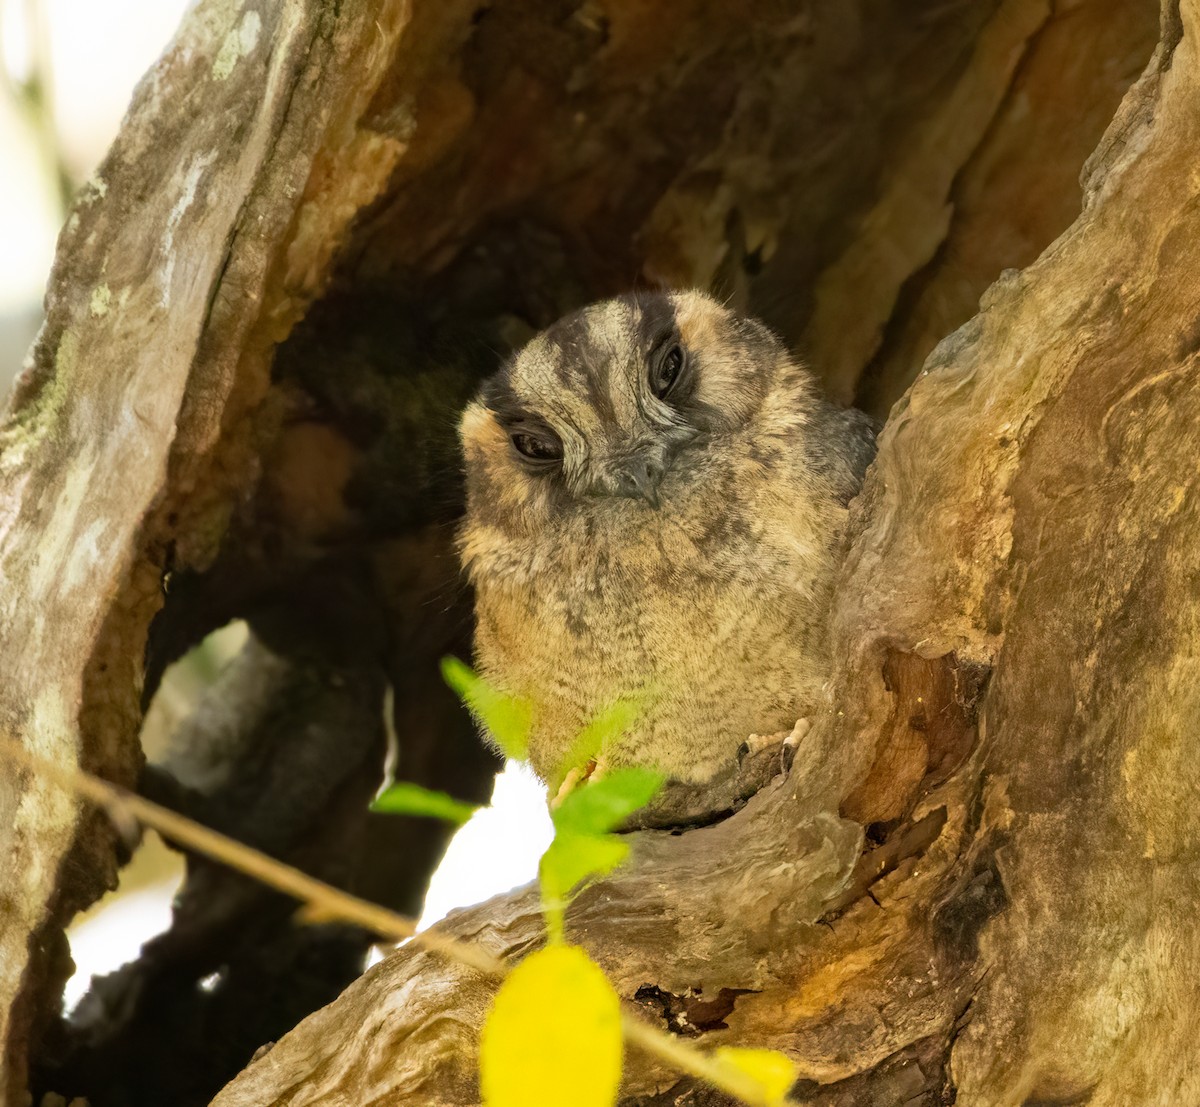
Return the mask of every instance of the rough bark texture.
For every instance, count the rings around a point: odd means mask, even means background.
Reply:
[[[1196,1101],[1200,7],[1170,2],[1159,16],[1146,1],[200,3],[142,86],[113,152],[75,207],[52,276],[46,321],[0,437],[0,726],[36,751],[133,783],[323,876],[411,910],[441,845],[440,833],[364,813],[378,776],[392,688],[405,777],[468,794],[485,792],[490,769],[432,666],[440,652],[466,649],[468,600],[457,587],[449,536],[458,498],[452,418],[494,359],[564,309],[642,281],[715,287],[774,324],[841,398],[893,413],[857,508],[836,612],[840,666],[827,710],[778,779],[714,826],[635,835],[635,861],[574,906],[572,928],[632,1004],[684,1035],[785,1049],[804,1070],[796,1098],[815,1104],[1187,1104]],[[111,1103],[205,1103],[265,1042],[284,1036],[221,1092],[215,1103],[474,1103],[477,1029],[491,993],[467,972],[406,948],[352,983],[368,935],[296,926],[284,904],[194,861],[174,928],[63,1025],[55,1016],[66,961],[62,926],[114,879],[121,847],[99,819],[27,773],[0,777],[0,852],[11,858],[0,899],[0,1102],[34,1087]],[[253,639],[214,697],[175,734],[168,756],[143,774],[138,729],[169,662],[236,616]],[[528,889],[455,915],[446,928],[517,958],[542,940]],[[626,1102],[707,1104],[718,1100],[637,1054],[629,1059]]]

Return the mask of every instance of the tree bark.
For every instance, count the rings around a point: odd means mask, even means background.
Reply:
[[[766,319],[808,355],[834,396],[892,413],[851,527],[835,615],[839,678],[789,772],[714,826],[634,834],[633,862],[577,899],[567,923],[628,1000],[667,1028],[703,1042],[781,1047],[802,1066],[796,1098],[814,1104],[1150,1104],[1200,1101],[1190,1035],[1198,1000],[1196,757],[1200,576],[1196,298],[1200,6],[1167,0],[1161,16],[1135,0],[751,5],[751,12],[694,4],[199,4],[137,96],[118,142],[63,233],[43,331],[9,409],[0,458],[0,725],[36,751],[135,783],[144,686],[209,629],[244,616],[255,632],[225,697],[190,719],[144,786],[321,874],[404,906],[417,896],[441,839],[388,823],[379,842],[362,809],[379,773],[383,687],[390,685],[416,776],[462,792],[484,787],[489,767],[430,677],[436,656],[463,643],[466,616],[445,537],[457,509],[452,414],[495,356],[575,304],[643,280],[712,286]],[[365,934],[302,938],[282,905],[195,863],[173,932],[95,1000],[84,1026],[56,1022],[65,922],[115,877],[119,845],[100,820],[27,773],[0,779],[0,837],[11,866],[0,928],[0,1005],[5,1101],[19,1102],[33,1064],[38,1088],[105,1102],[204,1102],[267,1040],[284,1034],[217,1095],[216,1103],[478,1103],[475,1045],[492,986],[441,958],[404,947],[285,1035],[283,1031],[350,981]],[[223,1007],[205,1008],[195,988],[250,920],[257,924],[232,961],[264,970],[287,995],[245,1020],[207,1073],[205,1029],[263,983],[232,974]],[[445,929],[515,959],[543,940],[535,893],[527,888],[450,917]],[[646,1057],[630,1055],[622,1095],[628,1104],[720,1102]],[[133,1044],[166,1011],[188,1032],[155,1040],[151,1067]]]

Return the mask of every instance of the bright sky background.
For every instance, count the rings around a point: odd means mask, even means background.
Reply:
[[[53,80],[53,98],[58,138],[75,179],[84,180],[102,157],[118,127],[134,87],[170,39],[187,4],[185,0],[0,0],[0,47],[5,70],[18,80],[28,75],[31,50],[29,12],[41,5]],[[4,393],[34,330],[59,228],[52,177],[28,124],[0,84],[0,397]],[[493,807],[482,811],[458,834],[433,882],[422,921],[426,926],[454,907],[473,903],[532,879],[551,832],[542,788],[526,769],[511,765],[497,780]],[[180,859],[152,835],[122,876],[122,888],[93,907],[69,931],[77,971],[65,993],[68,1007],[78,1001],[92,974],[109,972],[135,957],[143,942],[169,925],[171,900],[178,878]]]
[[[127,106],[134,85],[170,39],[187,4],[177,0],[0,0],[0,44],[6,71],[21,80],[29,73],[32,42],[28,12],[39,4],[44,15],[59,136],[71,168],[79,179],[85,178],[104,153]],[[6,94],[0,98],[0,298],[0,314],[13,312],[38,302],[52,255],[58,220],[48,175],[25,121]]]
[[[497,778],[491,807],[482,809],[456,834],[439,869],[434,875],[420,921],[423,930],[453,909],[475,903],[535,879],[539,855],[548,847],[552,833],[543,787],[526,767],[511,762]],[[152,832],[122,876],[122,887],[95,905],[68,932],[77,970],[64,991],[68,1009],[80,1000],[92,975],[110,972],[136,957],[143,942],[170,926],[170,904],[183,868],[178,854],[171,853]],[[168,880],[158,876],[165,867],[175,871]],[[146,872],[154,873],[154,880],[144,883]]]

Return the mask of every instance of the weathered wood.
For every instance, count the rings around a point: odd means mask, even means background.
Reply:
[[[843,676],[787,779],[722,824],[673,836],[640,835],[633,865],[580,897],[570,924],[629,999],[673,1017],[661,997],[737,995],[703,1040],[784,1047],[803,1066],[802,1098],[814,1103],[1182,1103],[1200,1096],[1200,1074],[1190,1042],[1197,1010],[1200,945],[1192,919],[1197,851],[1195,724],[1200,607],[1200,382],[1193,322],[1200,244],[1194,155],[1200,136],[1200,64],[1195,45],[1200,6],[1168,8],[1163,45],[1123,107],[1085,178],[1086,211],[1034,265],[997,283],[978,316],[941,345],[884,432],[879,459],[861,501],[837,613]],[[222,1107],[290,1102],[476,1103],[470,1060],[489,986],[424,954],[402,949],[274,1047],[215,1100]],[[845,905],[859,840],[838,809],[851,794],[859,822],[875,823],[884,850],[912,819],[944,811],[938,835]],[[541,934],[530,891],[453,916],[446,929],[515,958]],[[873,761],[891,765],[903,736],[895,712],[918,693],[942,697],[908,720],[920,772],[870,774]],[[687,1086],[637,1055],[627,1068],[628,1102],[650,1102],[669,1085],[682,1097]],[[929,719],[957,715],[953,741],[934,741]],[[965,720],[977,720],[977,739],[963,742]]]
[[[355,128],[399,30],[399,12],[379,13],[374,4],[245,6],[213,2],[194,10],[168,52],[138,88],[126,127],[77,204],[63,234],[47,297],[47,319],[12,399],[0,442],[0,625],[0,727],[38,752],[132,784],[136,778],[141,660],[150,619],[162,604],[162,577],[171,564],[202,565],[213,558],[233,493],[245,484],[255,460],[245,415],[267,388],[270,348],[320,286],[329,252],[354,210],[382,187],[398,148]],[[31,1039],[45,1023],[68,968],[61,927],[115,880],[115,851],[105,824],[65,795],[23,773],[0,778],[0,852],[6,859],[0,932],[0,1099],[21,1102]],[[360,162],[356,177],[331,177],[322,168],[345,159]]]
[[[1053,4],[1025,48],[995,113],[945,195],[947,224],[929,264],[906,276],[879,345],[868,365],[853,366],[863,374],[856,388],[858,403],[879,416],[912,381],[936,343],[977,312],[979,296],[1001,269],[1025,267],[1076,218],[1082,201],[1077,172],[1110,120],[1125,89],[1144,66],[1158,39],[1158,24],[1151,4],[1139,8],[1118,1],[1114,3]]]
[[[0,437],[0,727],[44,753],[130,783],[138,776],[142,684],[207,630],[234,616],[300,625],[321,615],[305,581],[335,595],[346,559],[399,629],[380,648],[418,768],[432,782],[477,787],[487,764],[469,759],[441,702],[428,699],[433,659],[464,633],[446,541],[456,493],[448,475],[454,405],[499,353],[577,303],[648,279],[714,286],[808,349],[833,392],[885,410],[911,381],[931,342],[969,317],[976,298],[1006,266],[1029,264],[1079,209],[1074,177],[1154,38],[1148,0],[1089,0],[1053,8],[1031,0],[713,6],[700,3],[259,3],[207,0],[190,12],[173,47],[139,89],[121,137],[63,233],[42,333]],[[1107,135],[1086,180],[1087,212],[1033,268],[993,288],[982,314],[943,346],[888,428],[877,472],[860,507],[839,617],[844,677],[791,773],[723,823],[679,835],[642,834],[634,867],[581,897],[572,924],[629,997],[667,1025],[718,1040],[781,1045],[802,1061],[813,1102],[994,1102],[1070,1099],[1087,1069],[1101,1102],[1121,1102],[1107,1047],[1085,1016],[1108,1017],[1126,1052],[1140,1047],[1133,1006],[1118,1016],[1067,946],[1096,953],[1112,994],[1167,995],[1119,972],[1151,963],[1116,879],[1155,876],[1164,898],[1187,888],[1186,631],[1194,439],[1166,431],[1194,411],[1188,320],[1195,59],[1169,4],[1164,47]],[[401,952],[300,1026],[229,1087],[219,1102],[476,1102],[472,1047],[487,989],[425,955]],[[0,917],[0,1101],[20,1101],[31,1056],[53,1073],[44,1035],[66,967],[61,926],[114,879],[117,850],[101,823],[28,775],[0,775],[0,849],[11,858]],[[529,892],[461,914],[448,925],[514,957],[540,939]],[[1120,958],[1055,919],[1075,889],[1109,920]],[[648,1104],[693,1094],[673,1076],[633,1057],[627,1094]],[[368,864],[396,898],[415,895],[431,847],[412,838],[396,869]],[[1156,716],[1160,744],[1138,751],[1100,722]],[[1154,933],[1182,966],[1190,953],[1169,907]],[[1076,1044],[1077,1071],[1044,1053],[1054,1033]],[[1160,787],[1178,806],[1161,823],[1147,795]],[[1130,1074],[1151,1067],[1151,1049],[1125,1059]]]

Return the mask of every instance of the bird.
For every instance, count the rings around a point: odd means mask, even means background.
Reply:
[[[860,489],[875,449],[875,425],[864,413],[826,401],[812,374],[768,327],[698,290],[638,291],[583,307],[541,331],[487,378],[460,418],[467,505],[457,538],[462,566],[475,594],[475,665],[489,687],[529,705],[528,761],[550,787],[602,767],[645,766],[687,785],[704,785],[735,765],[750,735],[783,733],[814,710],[830,677],[829,615],[848,506]],[[586,726],[621,702],[637,705],[630,719],[585,766],[566,763]]]

